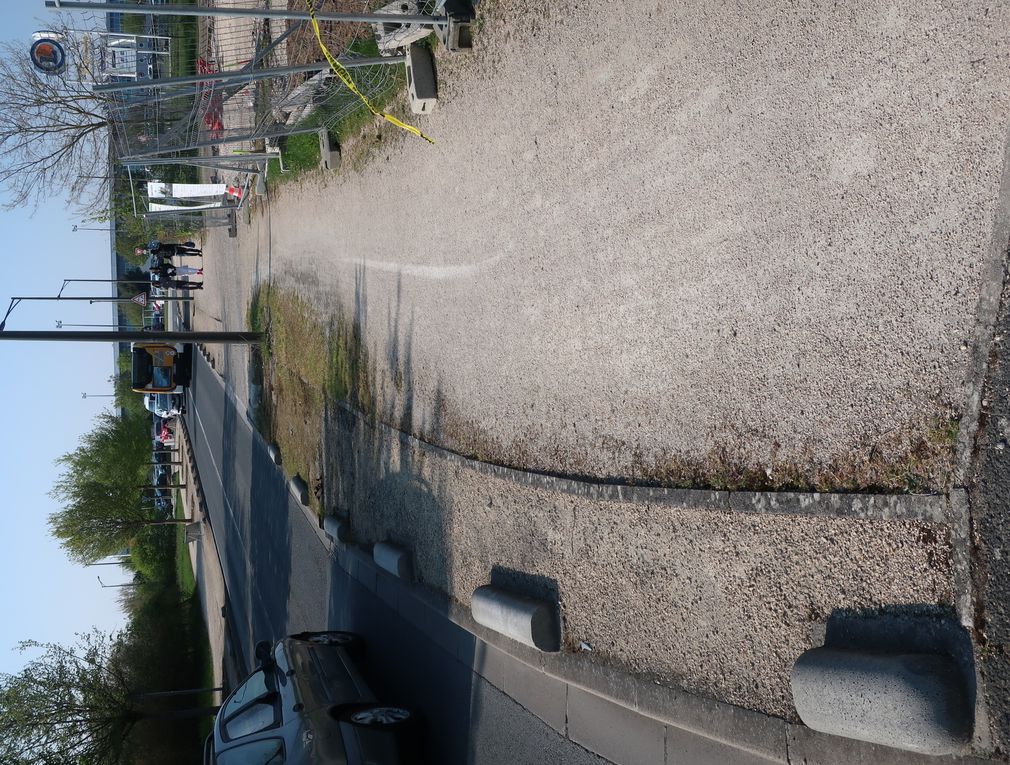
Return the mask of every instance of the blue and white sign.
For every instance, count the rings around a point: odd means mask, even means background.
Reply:
[[[67,66],[66,52],[61,42],[53,37],[36,35],[30,49],[30,57],[35,67],[47,75],[55,75],[63,73]]]

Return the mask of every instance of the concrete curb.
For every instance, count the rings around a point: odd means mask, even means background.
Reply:
[[[402,445],[412,447],[469,470],[519,484],[602,502],[621,502],[722,512],[820,517],[838,517],[888,521],[914,521],[930,523],[948,523],[948,512],[944,496],[919,494],[895,495],[854,493],[784,492],[760,492],[670,488],[610,483],[525,471],[476,460],[425,441],[384,423],[369,420],[363,413],[344,402],[335,403],[367,427],[384,431],[399,438]]]
[[[558,711],[544,710],[529,689],[547,683],[561,688],[560,698],[566,700],[579,690],[665,725],[668,734],[686,730],[730,751],[721,762],[737,762],[747,754],[767,762],[848,765],[855,762],[887,762],[893,765],[936,765],[934,757],[828,735],[765,714],[662,685],[620,669],[591,662],[585,656],[565,652],[545,653],[521,644],[476,623],[467,608],[419,585],[411,586],[383,571],[367,553],[353,545],[341,545],[325,533],[316,515],[295,496],[297,505],[322,545],[344,571],[479,675],[551,725]],[[817,515],[837,515],[840,510],[859,508],[863,518],[943,520],[943,498],[929,495],[906,496],[785,494],[666,489],[597,484],[520,471],[471,460],[378,422],[378,427],[399,435],[402,442],[482,473],[580,495],[620,501],[646,501],[731,511],[730,494],[750,499],[750,512],[796,512]],[[838,498],[824,513],[806,504],[816,497]],[[506,682],[511,671],[540,679],[532,684]],[[270,447],[244,411],[254,439],[266,450]],[[958,758],[958,765],[981,765],[990,761],[966,755]],[[340,407],[365,422],[359,412],[341,402]],[[737,499],[736,512],[746,512],[743,499]],[[568,706],[565,700],[560,713],[564,721]],[[582,742],[586,748],[597,751],[589,742]],[[224,386],[234,403],[234,392]]]

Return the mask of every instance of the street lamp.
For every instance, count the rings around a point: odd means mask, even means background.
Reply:
[[[137,586],[135,585],[138,583],[130,582],[120,584],[116,584],[108,585],[103,582],[102,581],[100,576],[97,576],[98,581],[103,588],[117,588]]]
[[[72,228],[72,232],[76,232],[80,230],[99,231],[110,231],[110,228],[100,227],[87,227],[83,226],[73,225]]]
[[[87,399],[89,396],[93,398],[98,397],[115,397],[116,393],[106,394],[90,394],[86,392],[81,392],[82,399]]]

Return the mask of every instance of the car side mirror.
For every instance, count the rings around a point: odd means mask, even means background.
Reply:
[[[272,645],[269,641],[261,641],[255,644],[254,653],[258,666],[268,666],[274,663]]]

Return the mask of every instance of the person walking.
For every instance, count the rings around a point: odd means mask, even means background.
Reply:
[[[197,290],[205,288],[202,282],[194,282],[175,279],[170,280],[163,280],[162,285],[163,286],[180,290]]]
[[[169,267],[172,272],[165,274],[169,276],[182,275],[203,275],[204,271],[203,267],[198,268],[184,265],[176,266],[170,264]]]
[[[147,250],[153,255],[164,259],[179,256],[192,256],[203,257],[202,250],[196,247],[195,243],[191,241],[183,243],[163,243],[158,240],[151,240],[148,244]]]

